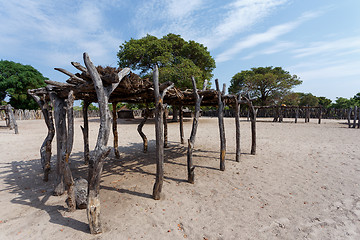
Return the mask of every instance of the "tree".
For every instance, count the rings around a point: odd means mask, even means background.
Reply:
[[[198,87],[201,87],[205,79],[210,80],[213,76],[212,72],[215,67],[215,61],[207,50],[207,48],[201,44],[194,41],[186,41],[180,36],[171,33],[159,39],[154,36],[148,35],[140,39],[131,39],[122,44],[117,55],[119,59],[118,63],[120,67],[129,67],[133,70],[140,70],[140,75],[151,77],[150,71],[155,64],[158,64],[160,77],[161,82],[169,81],[174,82],[174,85],[182,89],[192,88],[191,76],[194,76],[197,81]]]
[[[318,106],[319,102],[318,98],[312,94],[310,93],[298,93],[300,101],[299,104],[299,106]]]
[[[319,105],[320,105],[325,108],[329,108],[332,102],[332,100],[325,97],[318,97],[318,101]]]
[[[279,103],[279,100],[289,93],[292,88],[302,83],[302,82],[296,75],[292,75],[288,72],[284,70],[280,67],[263,67],[253,68],[250,70],[246,70],[236,74],[232,77],[229,89],[230,94],[231,93],[248,92],[251,97],[258,97],[258,104],[262,105],[275,104]]]
[[[340,109],[344,108],[348,108],[356,106],[360,106],[360,101],[359,103],[356,99],[352,98],[349,99],[341,97],[337,97],[335,101],[336,102],[332,104],[331,107]]]
[[[41,73],[31,66],[13,62],[12,61],[0,60],[0,99],[1,101],[8,97],[10,98],[9,102],[14,108],[19,109],[36,109],[40,106],[27,94],[27,90],[42,87],[46,85],[44,81],[46,78]]]

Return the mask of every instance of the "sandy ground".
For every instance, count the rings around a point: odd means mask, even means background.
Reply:
[[[89,234],[85,209],[70,213],[66,211],[65,196],[52,196],[55,174],[51,173],[49,182],[43,182],[39,153],[39,149],[47,132],[45,124],[42,120],[19,121],[19,136],[5,128],[5,122],[0,123],[0,239],[211,239],[360,239],[360,164],[359,129],[348,129],[343,121],[326,120],[320,125],[313,119],[307,124],[302,122],[294,124],[291,119],[285,119],[285,123],[274,123],[261,118],[257,124],[258,134],[257,156],[250,155],[250,124],[243,119],[241,123],[242,150],[241,163],[235,162],[235,134],[234,119],[225,119],[227,143],[226,172],[219,171],[219,137],[217,118],[201,118],[195,145],[194,157],[196,168],[194,185],[186,183],[186,146],[179,143],[178,123],[169,123],[169,147],[165,151],[165,178],[162,200],[156,201],[151,197],[155,176],[155,138],[154,123],[150,122],[143,127],[150,141],[148,154],[142,153],[142,141],[136,130],[139,120],[120,120],[119,126],[121,160],[115,159],[113,152],[105,163],[101,186],[101,194],[103,233],[95,236]],[[74,177],[86,177],[87,171],[83,163],[81,125],[81,119],[76,119],[74,148],[71,157],[71,166]],[[99,121],[91,118],[90,127],[90,147],[94,149]],[[185,138],[189,136],[191,129],[191,119],[185,119]],[[56,150],[54,138],[52,162],[54,166]],[[108,142],[112,146],[112,136]]]

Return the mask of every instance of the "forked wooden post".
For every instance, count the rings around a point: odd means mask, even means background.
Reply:
[[[226,86],[224,83],[223,88],[221,92],[219,86],[218,79],[215,79],[217,93],[218,95],[218,118],[220,141],[220,170],[223,171],[225,170],[225,164],[226,146],[226,142],[224,124],[224,110],[225,104],[223,96],[225,93]]]
[[[180,140],[181,144],[184,144],[184,136],[183,121],[183,108],[181,105],[179,108],[179,124],[180,136]]]
[[[100,198],[99,198],[101,174],[103,169],[103,163],[110,152],[111,148],[107,146],[110,132],[110,126],[111,120],[110,111],[108,105],[108,100],[110,95],[124,77],[129,73],[130,69],[125,68],[118,73],[119,81],[111,84],[105,88],[99,74],[90,59],[87,53],[84,53],[84,61],[88,72],[93,82],[98,101],[100,114],[100,126],[95,149],[89,161],[88,192],[87,215],[89,223],[90,231],[93,235],[102,232],[100,217]]]
[[[42,100],[40,97],[33,93],[29,90],[28,92],[34,99],[40,107],[42,111],[44,118],[46,124],[48,129],[48,133],[40,149],[41,160],[42,166],[44,172],[44,176],[43,180],[48,182],[48,178],[51,168],[51,163],[50,165],[51,157],[51,147],[52,141],[55,135],[55,130],[51,108],[46,100],[46,95],[44,95]]]
[[[203,98],[203,96],[200,97],[197,90],[195,78],[193,76],[192,78],[193,92],[195,100],[195,111],[193,119],[192,127],[192,131],[191,132],[190,137],[188,140],[187,161],[188,178],[188,182],[193,184],[195,176],[194,172],[195,168],[193,164],[193,161],[192,154],[195,142],[196,133],[197,131],[198,121],[200,114],[200,105]],[[205,90],[207,85],[207,81],[206,79],[203,86],[203,90]]]
[[[236,135],[236,162],[240,162],[241,153],[240,146],[240,107],[241,95],[239,94],[234,98],[235,100],[235,117]]]
[[[116,158],[120,158],[120,154],[118,148],[118,138],[117,121],[117,113],[116,108],[117,102],[113,102],[112,105],[112,113],[113,119],[112,123],[113,129],[113,137],[114,153],[116,157]]]
[[[156,141],[156,179],[153,190],[153,197],[156,201],[160,199],[160,194],[162,190],[163,181],[164,177],[164,171],[163,167],[164,163],[164,155],[163,122],[163,117],[164,111],[163,100],[165,95],[168,90],[174,86],[173,83],[169,85],[160,93],[159,80],[159,75],[158,68],[156,65],[153,74],[154,89],[155,101],[155,119]]]
[[[147,107],[144,111],[144,115],[143,119],[140,123],[137,128],[137,130],[141,137],[143,141],[143,152],[146,153],[147,151],[148,145],[148,141],[146,136],[143,132],[142,129],[147,120],[149,116],[149,110]]]
[[[88,108],[90,104],[90,102],[84,100],[83,105],[83,115],[84,127],[80,126],[83,134],[84,146],[84,163],[87,165],[89,162],[90,157],[89,144],[89,132],[88,113]]]

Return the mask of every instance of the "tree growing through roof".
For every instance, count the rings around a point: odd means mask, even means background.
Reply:
[[[230,93],[248,92],[252,98],[257,96],[258,100],[257,104],[264,105],[275,104],[279,103],[279,100],[289,93],[292,88],[296,86],[301,84],[302,82],[296,75],[292,75],[280,67],[271,67],[264,67],[252,68],[249,70],[242,71],[234,75],[231,80],[229,90]]]
[[[36,109],[40,106],[27,94],[27,90],[42,87],[46,85],[44,81],[46,78],[37,70],[31,66],[13,62],[5,60],[0,60],[0,100],[3,101],[7,97],[9,97],[9,102],[14,108],[19,109]]]
[[[140,75],[152,77],[151,76],[150,72],[155,64],[158,64],[159,69],[160,79],[162,82],[169,81],[173,82],[175,86],[181,89],[192,89],[191,76],[194,76],[197,81],[199,89],[207,78],[209,81],[213,76],[212,72],[215,67],[215,61],[205,46],[192,40],[186,41],[179,35],[171,33],[159,39],[153,35],[148,35],[140,39],[131,39],[122,44],[117,55],[119,60],[118,63],[120,67],[129,67],[133,70],[140,70]]]

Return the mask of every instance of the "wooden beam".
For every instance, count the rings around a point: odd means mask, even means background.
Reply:
[[[218,79],[215,79],[217,94],[218,92],[218,118],[220,141],[220,170],[223,171],[225,170],[225,164],[226,144],[225,133],[224,124],[224,109],[225,105],[223,97],[226,86],[224,83],[223,87],[223,91],[221,93],[219,86]]]

